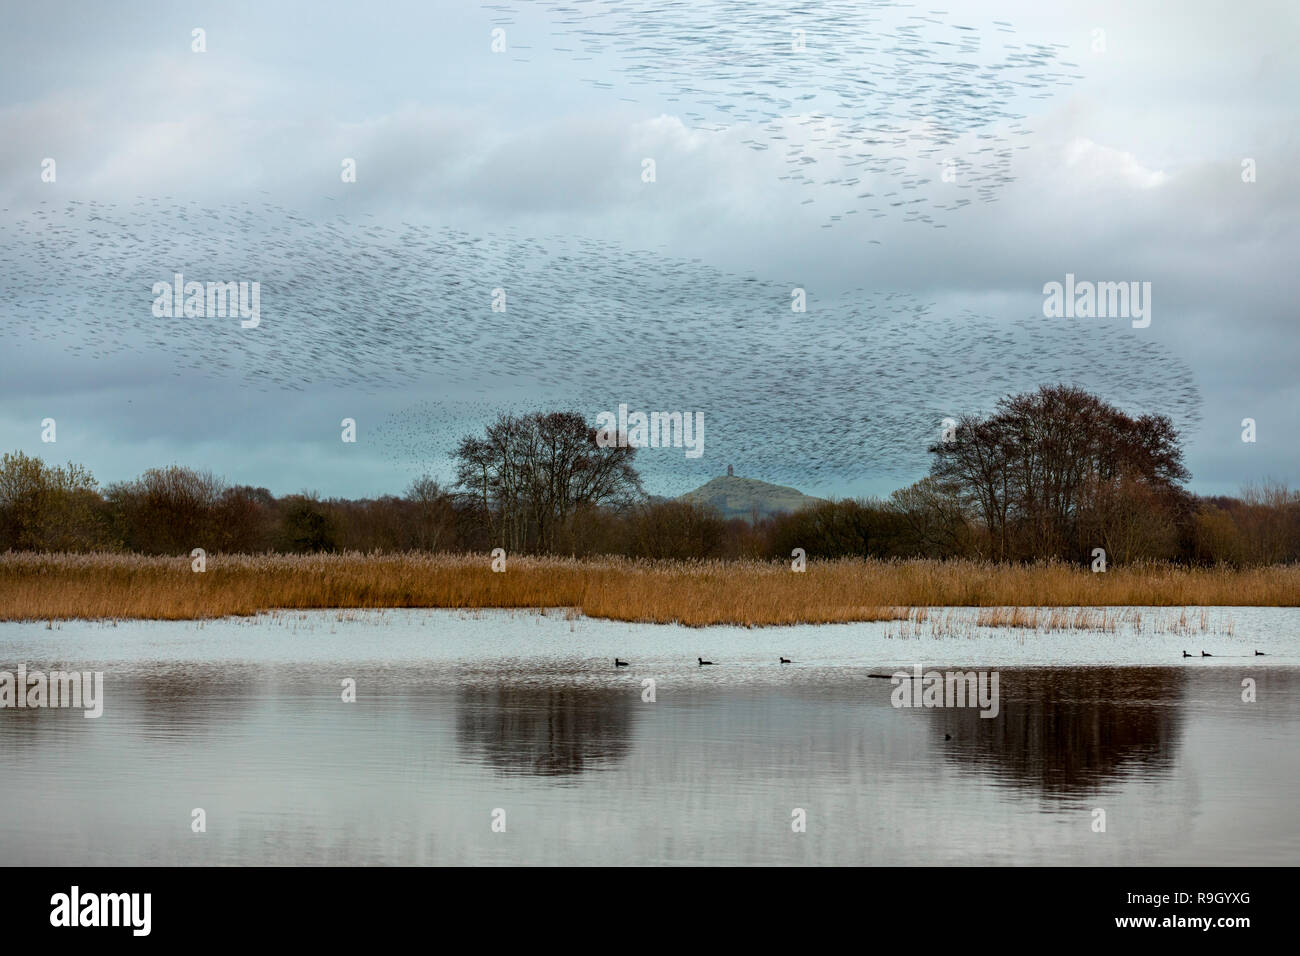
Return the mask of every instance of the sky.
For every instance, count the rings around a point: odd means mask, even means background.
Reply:
[[[989,409],[1006,390],[1042,384],[1094,342],[1080,377],[1127,410],[1181,413],[1193,491],[1227,495],[1264,478],[1300,484],[1298,123],[1300,8],[1293,2],[967,2],[885,8],[865,27],[822,4],[568,4],[611,28],[608,43],[573,33],[559,3],[55,3],[0,9],[0,449],[87,465],[103,484],[174,462],[210,470],[231,482],[350,498],[400,492],[424,469],[448,480],[453,440],[496,410],[556,396],[591,415],[620,404],[702,411],[712,450],[697,461],[646,457],[648,490],[676,494],[727,470],[833,496],[884,494],[924,474],[924,437],[942,415]],[[984,102],[988,88],[913,91],[898,25],[925,15],[922,43],[978,35],[983,57],[1003,42],[1052,45],[1069,79],[989,104],[978,127],[938,133],[954,103]],[[185,267],[190,278],[264,279],[266,303],[256,345],[229,324],[178,327],[151,313],[151,284]],[[1044,316],[1044,283],[1080,279],[1151,282],[1151,322]],[[890,101],[889,134],[910,137],[883,174],[816,164],[818,182],[791,181],[791,148],[842,134],[859,141]],[[1015,142],[994,200],[954,206],[941,158],[986,142]],[[889,208],[828,220],[857,189],[902,183],[929,202],[929,222]],[[443,246],[393,239],[410,228],[475,236],[500,259],[480,273]],[[987,373],[1001,327],[1037,338],[1032,355],[1006,345],[1005,375]],[[488,302],[495,280],[520,302],[515,313],[471,315],[459,296]],[[787,103],[756,125],[744,117],[757,89],[779,90]],[[671,305],[675,290],[709,279],[719,298],[694,309]],[[806,33],[810,62],[774,54],[795,28]],[[564,266],[534,267],[534,242],[570,252]],[[746,299],[746,280],[782,302],[771,315]],[[880,85],[856,101],[839,93],[868,75]],[[807,290],[808,313],[786,309],[792,288]],[[387,289],[403,321],[380,321]],[[925,304],[910,326],[897,312],[903,302]],[[357,442],[340,440],[343,418],[357,421]],[[341,181],[343,159],[356,160],[356,182]],[[56,442],[41,441],[46,418],[57,422]],[[1241,440],[1245,418],[1255,420],[1255,442]]]

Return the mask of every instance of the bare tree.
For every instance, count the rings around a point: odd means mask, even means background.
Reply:
[[[494,541],[511,551],[556,550],[562,533],[581,509],[622,503],[641,494],[640,478],[633,466],[635,448],[597,445],[595,428],[576,412],[551,412],[517,416],[503,414],[487,428],[484,437],[465,436],[455,450],[457,487],[481,509]]]
[[[427,474],[414,480],[406,492],[406,499],[416,507],[415,535],[416,546],[421,550],[436,551],[444,544],[454,526],[455,517],[451,497],[434,478]]]
[[[216,522],[217,509],[225,488],[224,483],[209,472],[174,465],[164,468],[148,469],[138,480],[110,485],[106,495],[122,527],[127,546],[132,549],[152,553],[185,554],[197,547],[215,550],[221,542]]]
[[[1161,519],[1141,522],[1149,534],[1164,542],[1170,522],[1181,522],[1190,512],[1190,499],[1182,486],[1188,477],[1176,432],[1167,417],[1147,415],[1135,419],[1078,388],[1059,385],[1004,399],[990,418],[963,416],[952,439],[932,445],[931,478],[953,489],[981,515],[999,558],[1068,556],[1086,544],[1079,536],[1103,522],[1117,535],[1121,514],[1129,515],[1123,526],[1134,529],[1137,512],[1119,502],[1119,496],[1141,501],[1161,512]],[[1135,554],[1143,550],[1127,543],[1122,550]]]

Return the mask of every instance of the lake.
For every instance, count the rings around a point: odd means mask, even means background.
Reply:
[[[411,610],[287,612],[220,621],[0,623],[0,669],[103,671],[103,716],[88,720],[76,709],[0,708],[0,864],[328,864],[1259,865],[1300,863],[1300,820],[1294,810],[1300,773],[1300,609],[1215,608],[1206,610],[1138,609],[1112,631],[976,628],[973,609],[936,610],[927,622],[698,629],[591,620],[560,612]],[[895,707],[895,683],[875,676],[914,668],[997,672],[998,715],[985,718],[976,707]],[[194,809],[203,809],[207,831],[192,832]],[[355,702],[344,702],[344,681],[355,681]],[[1253,682],[1255,700],[1243,701],[1243,681]]]

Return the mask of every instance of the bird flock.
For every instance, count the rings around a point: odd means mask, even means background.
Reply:
[[[781,3],[748,0],[543,0],[536,4],[482,3],[494,28],[504,31],[505,54],[521,65],[564,59],[593,69],[584,82],[621,100],[670,112],[692,131],[728,136],[740,147],[782,158],[780,181],[799,190],[801,203],[826,208],[821,225],[828,229],[852,216],[894,218],[945,229],[944,217],[974,202],[995,202],[1004,186],[1013,181],[1013,153],[1027,148],[1026,109],[1082,78],[1079,64],[1062,59],[1066,44],[1021,41],[1010,21],[992,20],[979,24],[954,22],[945,10],[926,10],[894,0],[824,0]],[[545,27],[520,16],[522,10],[544,11]]]
[[[127,201],[45,200],[23,212],[0,211],[0,317],[15,355],[60,349],[73,358],[113,362],[166,361],[176,377],[211,376],[261,393],[343,391],[381,397],[392,414],[362,431],[388,460],[410,473],[443,473],[457,440],[505,412],[567,409],[595,418],[620,407],[704,416],[703,456],[691,459],[678,448],[642,448],[636,462],[650,490],[678,494],[733,465],[739,473],[816,491],[871,477],[915,477],[948,418],[989,410],[1000,397],[1051,382],[1085,387],[1127,411],[1167,413],[1185,436],[1200,420],[1201,395],[1189,369],[1165,348],[1114,323],[984,314],[881,288],[816,289],[788,277],[729,274],[704,262],[575,234],[532,235],[516,227],[476,232],[356,211],[326,214],[282,206],[261,195],[214,206],[194,199],[141,195]],[[993,202],[1007,182],[1025,107],[1079,78],[1058,45],[1021,42],[1005,20],[977,26],[905,4],[852,0],[777,5],[753,0],[538,0],[543,28],[510,3],[484,3],[484,16],[507,31],[506,53],[523,67],[545,54],[592,68],[592,85],[670,108],[697,131],[733,136],[755,154],[778,152],[785,184],[828,206],[826,227],[851,215],[901,218],[940,228],[942,217],[976,201]],[[235,317],[154,315],[155,286],[179,273],[188,281],[259,283],[260,323],[248,329]],[[952,183],[937,176],[940,162],[957,171]],[[794,294],[806,296],[806,312],[791,308]]]
[[[1058,381],[1089,388],[1123,409],[1167,413],[1185,434],[1200,420],[1200,393],[1189,368],[1162,346],[1106,320],[1049,320],[1038,313],[1010,319],[946,309],[906,293],[862,287],[823,297],[810,288],[806,313],[791,311],[791,283],[730,274],[702,263],[581,237],[482,234],[357,217],[311,218],[272,204],[243,201],[223,209],[142,197],[122,206],[95,201],[48,204],[12,221],[0,240],[6,268],[0,283],[0,309],[14,354],[42,342],[94,359],[119,361],[136,354],[165,358],[176,375],[228,378],[265,393],[324,389],[384,395],[395,411],[370,436],[390,460],[412,466],[445,457],[462,434],[479,430],[499,412],[565,408],[594,417],[618,407],[703,413],[705,455],[692,461],[677,448],[641,448],[636,461],[648,483],[685,491],[733,463],[738,473],[813,488],[866,477],[916,474],[947,417],[988,410],[1000,396]],[[154,316],[152,287],[178,273],[197,281],[257,280],[261,285],[261,323],[244,329],[238,318]]]

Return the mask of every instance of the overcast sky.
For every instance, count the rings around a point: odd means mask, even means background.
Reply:
[[[543,4],[470,2],[352,3],[8,3],[0,13],[0,208],[8,255],[24,254],[14,226],[47,204],[160,197],[216,208],[268,199],[309,219],[339,213],[485,233],[600,239],[775,282],[797,277],[816,296],[860,288],[905,292],[956,316],[966,309],[1011,320],[1042,318],[1043,283],[1065,277],[1152,282],[1152,323],[1143,330],[1116,323],[1115,335],[1145,336],[1187,365],[1201,391],[1200,425],[1186,437],[1194,491],[1225,494],[1270,476],[1300,484],[1300,408],[1298,315],[1300,8],[1293,0],[1165,3],[1016,0],[936,4],[948,19],[990,30],[993,19],[1013,24],[1021,41],[1061,44],[1081,78],[1047,95],[1010,104],[1025,118],[1010,182],[995,203],[975,203],[947,218],[943,231],[900,220],[859,218],[823,230],[824,217],[779,185],[781,158],[746,147],[744,129],[698,130],[655,84],[630,86],[611,52],[585,59],[553,50],[556,27]],[[339,417],[355,416],[363,433],[416,401],[460,398],[426,379],[383,389],[267,392],[250,389],[238,378],[176,376],[174,355],[142,347],[99,357],[75,351],[75,336],[42,337],[50,316],[24,313],[10,294],[0,353],[0,448],[86,464],[105,484],[172,461],[210,469],[233,482],[351,497],[401,491],[415,474],[374,446],[339,447]],[[897,475],[866,473],[813,491],[836,494],[885,493],[902,483]],[[655,156],[661,188],[649,197],[636,175],[642,156]],[[113,324],[119,304],[87,302],[79,322]],[[506,22],[510,55],[492,53],[491,30]],[[340,184],[340,158],[357,158],[358,182]],[[54,288],[75,279],[52,268],[35,279]],[[41,443],[41,421],[58,422],[57,444]],[[1241,442],[1241,421],[1256,419],[1258,441]],[[57,181],[41,182],[42,159],[57,160]],[[196,26],[206,31],[206,53],[190,49]],[[1241,181],[1245,158],[1255,160],[1256,182]],[[8,285],[19,269],[6,261],[0,274]],[[1097,29],[1104,30],[1105,51],[1093,51]],[[816,38],[815,5],[804,16]]]

